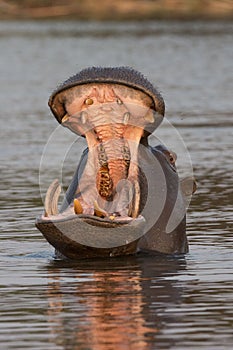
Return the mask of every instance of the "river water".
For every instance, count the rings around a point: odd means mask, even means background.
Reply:
[[[95,349],[107,350],[118,349],[233,349],[233,302],[232,173],[233,156],[232,147],[233,80],[232,75],[233,40],[233,23],[184,23],[152,22],[133,23],[39,22],[0,22],[1,136],[0,140],[1,176],[0,216],[1,220],[0,273],[0,337],[1,349]],[[191,251],[184,257],[172,257],[144,254],[125,258],[68,262],[53,260],[53,250],[34,226],[35,217],[43,211],[40,189],[43,195],[48,183],[58,176],[62,153],[73,141],[69,131],[59,129],[47,106],[48,97],[57,84],[81,69],[91,65],[102,66],[128,65],[140,70],[160,89],[166,102],[167,118],[155,135],[170,146],[179,154],[181,177],[186,168],[182,164],[182,158],[193,171],[198,184],[198,189],[189,206],[187,232]],[[63,167],[63,178],[67,186],[79,159],[80,149],[85,146],[82,140],[78,140],[79,147],[69,152]],[[39,187],[39,167],[41,176]]]

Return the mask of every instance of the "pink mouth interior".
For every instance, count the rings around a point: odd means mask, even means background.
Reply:
[[[80,94],[80,87],[69,90],[65,92],[66,101],[65,106],[67,112],[62,121],[62,125],[70,129],[77,134],[85,136],[89,149],[87,162],[76,191],[74,201],[66,211],[59,215],[66,215],[70,212],[87,215],[93,215],[102,218],[109,218],[113,220],[131,220],[139,216],[140,196],[138,156],[138,148],[147,126],[154,123],[154,113],[148,106],[148,99],[152,101],[146,94],[120,85],[100,84],[89,84]],[[79,89],[79,94],[75,93],[74,89]],[[130,90],[129,94],[126,89]],[[141,101],[138,96],[142,97]]]

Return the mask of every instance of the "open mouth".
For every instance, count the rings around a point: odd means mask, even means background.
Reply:
[[[67,127],[77,134],[84,136],[87,142],[88,150],[82,167],[77,175],[76,187],[60,213],[57,205],[58,195],[60,190],[57,181],[53,182],[48,191],[45,202],[45,212],[44,219],[49,218],[58,219],[72,214],[99,220],[110,222],[128,222],[139,217],[141,210],[141,191],[139,178],[140,169],[138,163],[138,150],[141,143],[158,121],[159,117],[152,108],[153,102],[150,97],[140,91],[134,91],[133,96],[131,88],[115,84],[87,84],[83,86],[78,86],[61,93],[57,98],[62,101],[66,112],[61,121],[63,126]]]
[[[60,124],[86,139],[87,149],[83,153],[77,169],[66,193],[62,205],[58,209],[58,199],[61,191],[61,187],[57,180],[53,181],[46,193],[44,214],[37,218],[36,225],[48,241],[57,251],[70,258],[133,254],[137,249],[137,243],[160,214],[160,207],[157,214],[150,218],[150,210],[154,198],[158,196],[159,189],[157,185],[147,202],[147,195],[153,188],[152,184],[148,185],[147,178],[144,168],[145,163],[149,174],[154,168],[153,164],[156,160],[148,144],[147,138],[160,124],[164,115],[164,101],[158,91],[138,72],[126,67],[108,68],[93,68],[84,70],[70,78],[57,88],[51,96],[49,101],[49,105],[54,115]],[[157,177],[162,173],[157,171]]]

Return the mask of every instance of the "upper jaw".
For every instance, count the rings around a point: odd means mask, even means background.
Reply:
[[[144,217],[140,215],[136,218],[125,216],[120,216],[116,217],[110,216],[100,217],[95,215],[76,213],[73,205],[68,206],[68,208],[62,212],[58,213],[57,202],[60,190],[60,186],[58,180],[54,180],[47,192],[45,203],[45,213],[36,219],[36,226],[43,234],[50,244],[51,244],[66,257],[71,258],[76,258],[100,256],[115,256],[135,253],[137,250],[137,243],[143,235],[146,224]]]

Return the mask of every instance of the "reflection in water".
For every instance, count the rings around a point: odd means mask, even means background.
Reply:
[[[48,286],[48,300],[49,306],[48,311],[51,334],[51,342],[55,341],[57,345],[70,346],[74,349],[140,349],[154,349],[154,344],[166,344],[167,349],[175,342],[170,338],[159,340],[158,336],[171,320],[166,315],[166,309],[167,305],[180,303],[182,296],[182,288],[175,285],[176,281],[168,278],[185,269],[185,259],[166,259],[159,256],[146,256],[142,258],[130,257],[123,259],[117,259],[111,260],[111,264],[108,269],[108,260],[98,260],[93,270],[93,262],[82,262],[76,267],[69,262],[64,270],[64,262],[56,262],[49,267],[48,272],[50,279]],[[67,276],[66,267],[72,277],[72,282],[67,284]]]

